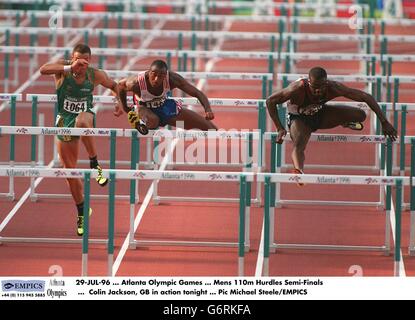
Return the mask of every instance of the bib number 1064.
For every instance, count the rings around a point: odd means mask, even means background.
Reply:
[[[65,100],[64,105],[64,109],[69,112],[74,113],[86,112],[86,102],[70,102],[72,101]]]

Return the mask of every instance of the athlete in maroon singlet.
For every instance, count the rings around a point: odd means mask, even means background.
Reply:
[[[300,79],[292,83],[287,87],[274,93],[268,98],[266,102],[269,114],[276,126],[278,132],[277,143],[282,143],[283,139],[287,132],[278,117],[277,109],[277,105],[288,101],[287,106],[289,114],[288,123],[291,139],[294,145],[292,157],[295,172],[299,173],[303,172],[305,156],[304,152],[312,132],[321,129],[330,129],[341,125],[354,130],[362,130],[366,114],[363,110],[345,105],[327,105],[326,103],[334,98],[342,96],[349,99],[360,102],[365,102],[374,112],[381,122],[383,134],[395,141],[397,137],[397,131],[388,121],[374,98],[369,94],[360,90],[350,88],[338,82],[334,81],[328,80],[326,71],[320,67],[314,67],[309,72],[309,77],[306,79]]]

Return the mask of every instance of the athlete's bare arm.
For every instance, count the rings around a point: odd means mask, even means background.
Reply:
[[[356,89],[350,88],[345,85],[338,82],[333,82],[333,89],[339,96],[343,96],[357,102],[365,102],[373,111],[377,116],[382,125],[383,134],[389,137],[394,142],[397,138],[397,130],[390,124],[376,101],[373,96],[363,91]]]
[[[191,84],[180,75],[174,72],[169,72],[170,85],[171,89],[177,88],[183,91],[189,95],[198,99],[204,108],[205,112],[205,117],[208,121],[214,119],[214,115],[213,113],[208,99],[204,93]]]
[[[278,132],[277,143],[282,143],[283,139],[287,132],[284,126],[279,119],[277,109],[277,105],[281,104],[289,100],[295,96],[299,89],[303,87],[302,81],[296,81],[291,83],[288,87],[282,89],[275,92],[270,96],[266,99],[266,103],[268,112],[276,127]]]
[[[118,86],[116,82],[112,79],[108,77],[108,76],[104,71],[100,70],[94,70],[95,74],[94,83],[95,86],[100,85],[104,86],[106,88],[111,90],[113,95],[114,96],[118,98],[119,95],[118,90]],[[120,116],[123,112],[118,103],[116,103],[114,112],[113,112],[116,117]]]
[[[132,76],[122,79],[118,82],[118,96],[123,109],[126,113],[127,113],[132,110],[128,107],[127,102],[127,92],[131,91],[139,96],[141,95],[141,91],[140,90],[138,81],[137,76]]]
[[[68,71],[75,73],[79,72],[80,69],[87,67],[89,64],[88,60],[82,59],[78,59],[72,62],[67,60],[65,60],[61,59],[57,61],[44,64],[40,69],[40,73],[43,75],[55,75],[55,80],[58,81],[63,76],[64,72],[64,67],[68,65],[70,65],[70,70]]]

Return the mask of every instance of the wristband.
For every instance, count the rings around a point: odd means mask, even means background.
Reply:
[[[71,65],[66,65],[63,67],[63,71],[66,72],[71,72],[71,68],[72,70]]]

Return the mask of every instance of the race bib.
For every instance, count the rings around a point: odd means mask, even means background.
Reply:
[[[160,98],[157,98],[147,102],[145,102],[145,106],[149,108],[158,108],[162,106],[166,100],[166,98],[164,97]]]
[[[78,114],[82,112],[86,112],[87,110],[87,101],[73,101],[66,99],[65,98],[63,105],[63,109],[68,112],[71,113]]]

